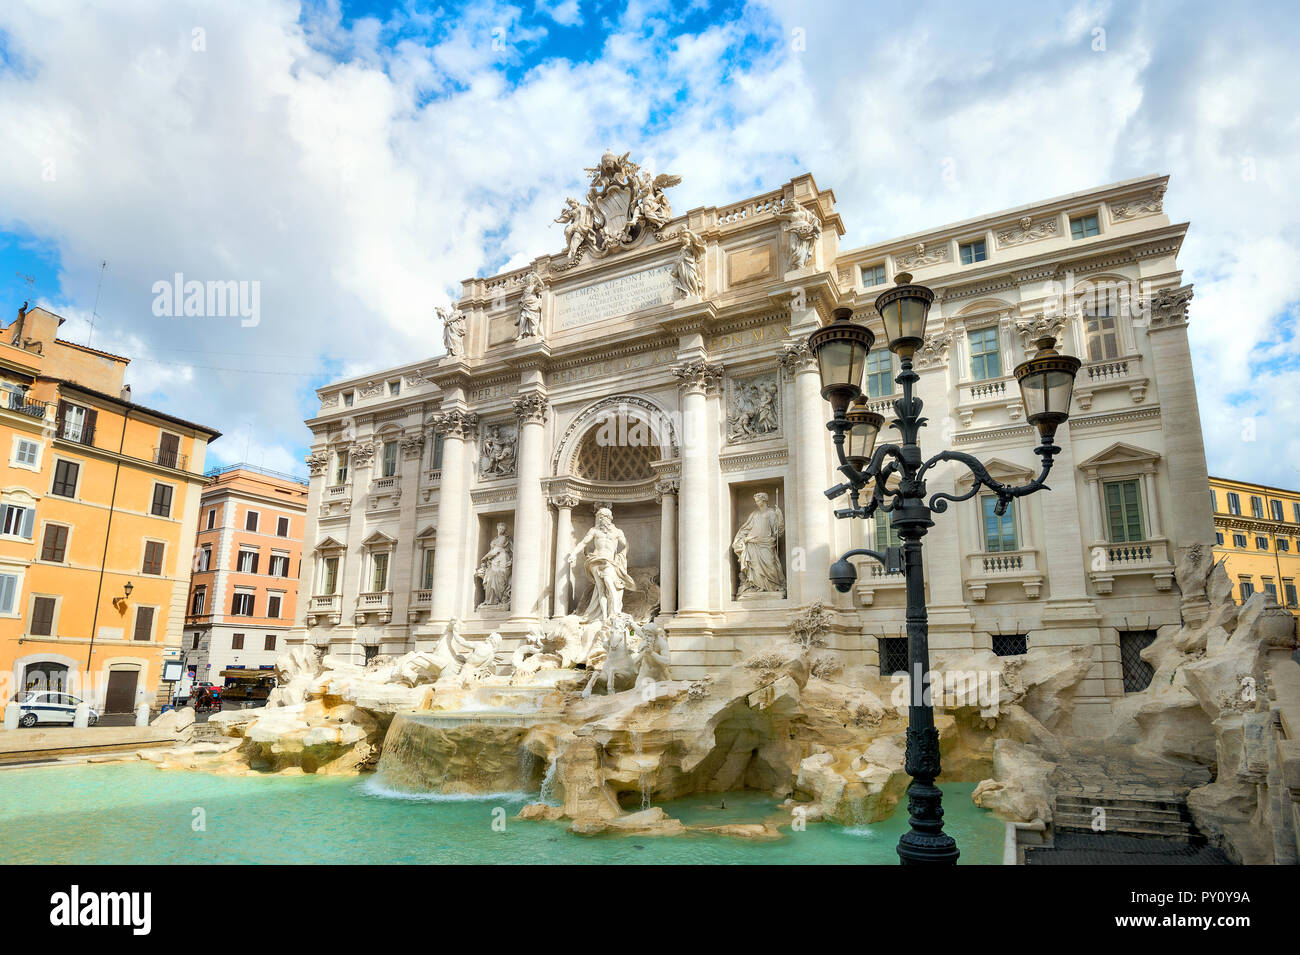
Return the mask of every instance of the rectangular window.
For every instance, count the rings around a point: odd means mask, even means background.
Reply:
[[[1269,503],[1273,520],[1280,522],[1285,521],[1283,504],[1280,500],[1272,499]]]
[[[1156,639],[1156,630],[1144,630],[1142,631],[1119,631],[1119,639],[1124,692],[1138,692],[1147,688],[1151,681],[1154,671],[1150,663],[1142,659],[1141,652]]]
[[[156,541],[147,541],[145,545],[144,558],[141,572],[145,574],[158,575],[162,574],[164,543]]]
[[[210,509],[207,513],[207,522],[206,527],[209,531],[215,527],[216,509]]]
[[[967,334],[971,353],[971,375],[973,380],[988,380],[1001,376],[998,329],[995,325],[987,328],[972,330]]]
[[[4,534],[25,538],[30,540],[32,536],[35,510],[30,508],[19,505],[13,505],[5,504],[2,529]]]
[[[1269,549],[1268,542],[1268,537],[1257,535],[1255,538],[1255,545],[1257,550],[1267,551]]]
[[[274,619],[278,619],[281,615],[281,608],[282,596],[275,594],[268,595],[268,602],[267,617]]]
[[[1095,214],[1081,216],[1070,219],[1071,239],[1076,240],[1099,235],[1099,217]]]
[[[391,441],[383,443],[382,477],[393,477],[397,474],[398,445],[396,441]]]
[[[259,552],[255,550],[241,550],[238,555],[236,568],[238,572],[243,573],[256,574],[258,566]]]
[[[968,243],[964,243],[959,246],[961,263],[965,266],[987,260],[986,244],[984,239],[979,239]]]
[[[863,286],[869,288],[885,284],[886,280],[885,268],[883,264],[868,266],[863,266],[861,270]]]
[[[991,638],[993,652],[998,656],[1011,656],[1027,654],[1027,634],[993,634]]]
[[[1262,498],[1253,495],[1250,499],[1251,505],[1252,515],[1257,518],[1262,518],[1264,515]]]
[[[19,576],[12,574],[0,574],[0,613],[7,614],[14,613],[19,581]]]
[[[400,393],[400,381],[389,381],[388,386],[390,396],[398,396]]]
[[[1092,308],[1084,317],[1089,361],[1100,361],[1117,359],[1119,355],[1119,347],[1116,316],[1112,313],[1109,303]]]
[[[155,484],[151,509],[153,516],[171,517],[173,487],[163,484]]]
[[[373,563],[372,588],[373,592],[383,592],[386,588],[388,561],[389,555],[386,553],[375,553],[372,558]]]
[[[325,561],[325,570],[323,586],[323,595],[332,595],[336,593],[339,559],[336,557],[328,557]]]
[[[376,645],[367,645],[363,647],[364,661],[367,665],[378,656],[379,647]]]
[[[204,545],[200,550],[198,571],[205,572],[209,570],[211,566],[211,561],[212,549],[211,545]]]
[[[1297,587],[1294,579],[1288,579],[1284,578],[1282,582],[1283,584],[1283,592],[1285,600],[1285,605],[1292,608],[1296,607],[1298,602],[1297,597]]]
[[[900,546],[900,538],[888,515],[878,513],[874,516],[875,532],[875,549],[882,553],[886,548]]]
[[[66,548],[68,537],[68,527],[55,524],[45,524],[40,560],[58,563],[63,563],[66,556]]]
[[[1248,600],[1255,592],[1252,580],[1248,577],[1239,577],[1239,584],[1242,603]]]
[[[38,596],[33,598],[32,615],[28,632],[33,635],[48,636],[53,635],[53,625],[56,602],[54,597]]]
[[[56,463],[51,493],[55,495],[70,498],[75,497],[79,472],[79,463],[65,460],[58,460]]]
[[[336,464],[335,485],[341,485],[346,484],[348,479],[348,456],[346,452],[338,452],[336,456]]]
[[[1277,600],[1277,592],[1275,583],[1272,578],[1264,577],[1262,580],[1262,585],[1265,592],[1275,601]]]
[[[1230,514],[1237,515],[1241,514],[1240,498],[1238,494],[1234,492],[1229,492],[1227,496],[1228,498],[1228,509]]]
[[[31,466],[35,466],[37,462],[40,445],[30,441],[20,439],[17,443],[15,454],[15,463]]]
[[[1211,507],[1212,511],[1217,511],[1217,496],[1215,491],[1211,489],[1210,493]]]
[[[882,676],[886,676],[901,672],[906,673],[908,669],[908,642],[906,637],[878,637],[879,671]]]
[[[1285,553],[1290,551],[1290,542],[1288,538],[1280,537],[1276,539],[1276,551]]]
[[[868,397],[877,398],[889,396],[894,393],[894,379],[892,359],[892,353],[886,349],[877,349],[869,352],[866,362],[867,389]]]
[[[98,411],[60,401],[57,407],[56,420],[56,434],[59,438],[87,445],[92,445]]]
[[[277,519],[277,536],[282,537],[288,537],[290,530],[290,518],[282,516]]]
[[[1135,480],[1108,482],[1104,483],[1105,506],[1111,542],[1118,543],[1144,540],[1145,538],[1139,482]]]
[[[1233,546],[1237,548],[1246,548],[1248,545],[1246,535],[1241,533],[1233,533]]]
[[[273,554],[270,559],[268,572],[271,576],[282,577],[289,577],[290,558],[286,555]]]
[[[986,552],[1000,552],[1018,550],[1018,543],[1014,517],[1014,506],[1008,505],[1005,514],[999,516],[996,512],[998,501],[994,495],[982,495],[980,499],[982,511],[982,525]]]
[[[343,394],[343,402],[345,407],[351,407],[354,403],[354,392],[349,391],[344,393]]]
[[[1216,545],[1221,547],[1224,543],[1224,536],[1222,532],[1216,532]]]
[[[255,608],[255,593],[248,591],[238,591],[233,595],[232,602],[232,614],[238,616],[253,616]]]
[[[264,650],[269,651],[274,651],[276,648],[276,635],[267,634],[264,639]]]
[[[157,451],[157,463],[163,466],[174,468],[179,468],[181,464],[181,456],[179,452],[180,442],[180,437],[176,434],[160,432],[160,445]]]
[[[1300,524],[1300,502],[1293,502],[1293,522]]]
[[[434,552],[434,548],[425,548],[423,552],[423,559],[420,589],[428,590],[432,588],[433,578]]]
[[[244,633],[236,633],[232,635],[232,650],[242,650],[244,647]]]
[[[440,434],[435,434],[431,455],[431,469],[438,470],[442,467],[443,441],[443,436]]]
[[[193,596],[191,610],[191,615],[201,615],[205,613],[206,597],[206,587],[196,587]]]
[[[148,641],[152,639],[153,631],[154,607],[138,606],[136,610],[135,624],[133,638],[138,641]]]
[[[245,530],[251,532],[256,532],[258,528],[259,513],[255,511],[249,511],[246,515],[246,521]]]

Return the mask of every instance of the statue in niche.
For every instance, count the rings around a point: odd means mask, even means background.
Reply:
[[[484,593],[484,599],[476,609],[509,607],[511,592],[512,542],[504,523],[497,523],[496,528],[496,535],[491,541],[487,552],[479,563],[475,576],[481,581]]]
[[[740,569],[736,598],[752,595],[784,593],[786,580],[778,552],[780,539],[785,531],[784,519],[779,507],[769,505],[768,494],[760,492],[754,495],[756,508],[733,538],[732,548],[738,559]]]
[[[614,525],[610,508],[602,507],[597,510],[594,525],[567,557],[571,565],[579,552],[584,553],[586,569],[593,583],[593,589],[588,605],[582,615],[583,622],[599,621],[607,625],[613,618],[622,614],[623,591],[638,589],[627,571],[627,541],[625,535]]]
[[[789,208],[774,213],[777,218],[786,220],[785,230],[789,238],[789,270],[799,270],[807,267],[813,256],[816,242],[821,238],[822,226],[816,215],[797,201],[792,199]]]
[[[700,297],[703,293],[703,283],[701,271],[701,263],[704,252],[704,244],[698,235],[688,229],[682,229],[678,234],[681,244],[674,267],[674,281],[676,290],[686,297]]]
[[[536,271],[530,271],[524,279],[524,288],[517,324],[518,331],[517,340],[541,336],[542,291],[544,286],[542,278]]]
[[[485,477],[508,476],[515,474],[516,449],[517,435],[508,432],[503,432],[501,426],[493,426],[483,440],[481,466],[481,475]]]
[[[446,307],[438,306],[436,311],[443,324],[443,336],[447,356],[460,357],[464,355],[464,343],[466,320],[464,313],[454,307]]]
[[[727,420],[728,441],[733,443],[772,434],[779,430],[779,418],[777,410],[777,386],[775,380],[769,378],[747,382],[736,382],[732,392],[732,401]]]

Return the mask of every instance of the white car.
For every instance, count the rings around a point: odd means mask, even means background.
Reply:
[[[55,691],[38,691],[19,695],[17,699],[21,713],[18,724],[23,727],[31,727],[40,724],[73,724],[76,707],[82,703],[81,699],[66,693]],[[88,715],[88,726],[95,726],[99,717],[97,712],[90,708]]]

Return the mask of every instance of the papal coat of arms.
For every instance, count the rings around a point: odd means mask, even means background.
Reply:
[[[664,190],[681,182],[681,177],[673,174],[661,174],[653,177],[628,158],[630,153],[619,156],[607,149],[597,166],[584,170],[592,177],[585,204],[571,197],[567,199],[565,208],[555,221],[565,225],[566,250],[570,266],[578,263],[584,251],[597,259],[633,244],[649,229],[656,232],[672,218],[672,209]]]

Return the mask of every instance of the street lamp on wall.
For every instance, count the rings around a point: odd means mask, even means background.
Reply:
[[[829,578],[839,592],[850,591],[858,575],[850,557],[865,556],[880,561],[890,573],[901,570],[906,579],[906,620],[911,690],[905,761],[912,780],[909,787],[910,830],[900,838],[897,851],[903,864],[954,864],[960,854],[954,840],[943,831],[941,793],[935,782],[941,771],[938,738],[929,690],[928,624],[925,603],[921,540],[933,524],[932,515],[946,511],[950,503],[971,499],[983,487],[994,492],[997,515],[1004,514],[1012,499],[1043,489],[1058,448],[1053,442],[1057,428],[1066,420],[1079,359],[1057,353],[1049,336],[1035,341],[1038,351],[1015,369],[1028,421],[1039,431],[1042,470],[1036,479],[1016,487],[995,481],[978,458],[948,449],[923,460],[918,431],[927,423],[914,387],[919,378],[913,367],[913,354],[921,346],[933,292],[925,286],[912,284],[910,274],[898,273],[895,287],[880,295],[874,304],[884,323],[889,349],[900,357],[902,397],[892,402],[896,417],[889,424],[900,433],[900,442],[876,445],[885,418],[867,408],[861,385],[867,356],[875,340],[870,330],[852,320],[852,309],[836,308],[832,322],[810,334],[808,343],[819,363],[823,397],[831,404],[833,416],[828,422],[844,482],[825,492],[832,501],[848,493],[852,505],[835,510],[836,518],[870,518],[877,510],[888,514],[902,544],[882,553],[861,547],[847,552],[829,568]],[[975,479],[970,490],[958,496],[939,491],[927,497],[925,474],[944,460],[966,464]]]

